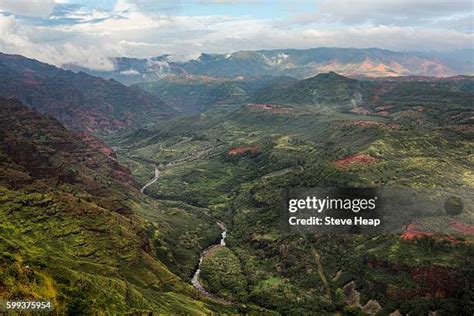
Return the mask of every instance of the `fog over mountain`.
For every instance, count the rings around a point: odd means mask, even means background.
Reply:
[[[224,54],[201,54],[198,59],[182,62],[172,61],[172,56],[166,55],[146,59],[118,57],[109,59],[115,69],[108,71],[99,71],[86,68],[74,63],[62,66],[75,71],[84,71],[91,74],[107,78],[112,78],[127,84],[153,81],[158,80],[168,75],[201,75],[221,77],[235,77],[239,76],[250,77],[267,75],[280,76],[289,76],[297,78],[306,78],[321,73],[332,71],[348,76],[361,77],[420,76],[448,77],[460,74],[471,74],[474,69],[472,58],[473,49],[447,53],[413,52],[402,53],[393,51],[374,48],[365,49],[320,47],[306,50],[288,49],[248,51],[242,51]]]

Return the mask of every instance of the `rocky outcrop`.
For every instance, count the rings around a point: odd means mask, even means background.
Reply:
[[[360,300],[360,293],[356,289],[356,285],[354,281],[351,281],[343,287],[344,293],[345,298],[344,299],[345,304],[349,306],[359,308],[365,313],[369,315],[376,315],[382,308],[379,303],[375,300],[369,300],[365,305],[361,305]]]
[[[390,284],[384,286],[386,294],[388,298],[395,301],[417,297],[434,298],[446,298],[455,296],[469,281],[463,274],[463,270],[454,267],[434,266],[428,266],[412,267],[402,264],[397,264],[381,261],[372,260],[368,262],[368,266],[374,269],[382,269],[394,274],[406,273],[417,285],[417,287],[410,288],[398,286]]]

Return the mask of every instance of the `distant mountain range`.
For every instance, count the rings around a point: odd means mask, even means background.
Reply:
[[[136,88],[130,88],[116,81],[92,76],[82,72],[76,73],[68,71],[18,55],[9,55],[0,53],[0,96],[15,98],[27,105],[38,110],[42,113],[53,116],[70,128],[78,130],[85,130],[93,132],[108,133],[114,132],[135,126],[139,123],[158,119],[174,113],[175,111],[169,107],[158,97]]]
[[[319,73],[333,71],[346,76],[360,77],[421,76],[447,77],[459,74],[470,74],[474,72],[473,50],[465,50],[448,53],[397,52],[374,48],[365,49],[345,48],[332,48],[323,47],[310,49],[293,49],[242,51],[226,54],[203,54],[197,59],[184,62],[172,62],[169,54],[147,59],[128,58],[122,57],[111,59],[116,69],[109,71],[98,71],[84,68],[78,65],[68,64],[63,67],[75,71],[83,71],[93,75],[117,80],[125,84],[129,84],[154,81],[158,80],[169,74],[180,75],[201,75],[232,78],[241,76],[248,77],[268,75],[277,76],[289,76],[300,79],[311,77]]]
[[[457,73],[451,68],[429,58],[377,49],[358,49],[319,48],[307,50],[285,50],[242,52],[225,55],[202,55],[199,59],[181,63],[167,61],[169,56],[147,59],[115,58],[116,70],[108,72],[97,72],[84,69],[88,74],[75,67],[75,71],[65,70],[18,55],[0,54],[0,96],[15,98],[40,112],[55,117],[69,128],[95,133],[106,134],[127,130],[181,113],[199,113],[213,106],[225,106],[255,102],[282,104],[308,104],[357,102],[360,97],[367,99],[373,91],[374,84],[367,80],[357,81],[340,74],[345,74],[357,78],[394,76],[394,78],[414,78],[412,74],[443,77]],[[339,74],[329,70],[336,69]]]

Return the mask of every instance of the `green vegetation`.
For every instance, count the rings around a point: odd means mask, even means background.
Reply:
[[[347,314],[362,313],[368,300],[376,300],[386,314],[398,309],[426,312],[435,308],[444,314],[470,312],[466,298],[469,294],[468,281],[472,273],[472,237],[468,234],[453,241],[441,238],[402,239],[398,236],[373,236],[353,235],[337,236],[287,235],[280,228],[281,192],[282,188],[299,186],[376,187],[385,186],[429,190],[434,188],[468,197],[473,187],[472,160],[472,131],[464,125],[469,120],[471,92],[460,92],[450,83],[436,84],[438,99],[420,104],[413,92],[398,100],[386,91],[396,91],[399,83],[389,82],[355,83],[356,90],[364,87],[356,112],[349,98],[355,92],[333,86],[334,96],[323,96],[325,106],[295,99],[267,106],[243,105],[239,107],[214,109],[191,117],[183,117],[108,141],[119,149],[119,158],[130,166],[137,178],[144,178],[142,165],[148,160],[161,165],[161,179],[146,190],[156,198],[178,200],[208,210],[214,216],[226,222],[229,232],[227,247],[210,253],[203,263],[203,281],[207,288],[226,298],[253,303],[282,314],[303,314],[316,309],[320,314],[342,312]],[[349,306],[342,296],[343,287],[354,280],[360,296],[360,306]],[[443,225],[449,233],[455,232],[446,220],[427,218],[422,226]],[[472,226],[472,208],[456,218]],[[240,286],[229,287],[228,282],[245,285],[246,299],[239,298]],[[413,82],[413,86],[428,87],[424,83]],[[336,79],[335,86],[340,78],[332,74],[328,80]],[[444,282],[437,281],[434,275],[442,275]],[[354,81],[348,79],[349,88]]]
[[[216,241],[221,232],[220,228],[216,225],[206,209],[194,207],[181,202],[169,201],[156,201],[150,204],[138,203],[133,207],[134,212],[142,218],[150,222],[145,228],[146,233],[152,243],[155,250],[156,257],[170,269],[174,273],[182,277],[183,281],[191,279],[201,252],[206,247]]]
[[[2,238],[1,246],[2,256],[2,288],[8,290],[1,292],[2,299],[51,299],[57,313],[66,312],[70,314],[88,314],[98,310],[119,312],[157,310],[165,312],[204,313],[209,311],[204,304],[191,299],[192,289],[144,250],[146,240],[142,240],[136,232],[140,230],[139,222],[134,223],[119,214],[105,210],[87,202],[83,202],[71,196],[52,194],[31,194],[8,190],[2,187],[0,191],[1,201],[0,216],[5,219],[0,226]],[[176,299],[180,300],[183,304],[169,304]]]
[[[59,312],[73,314],[153,312],[168,314],[191,314],[273,312],[285,315],[303,315],[315,310],[319,314],[360,314],[380,304],[383,315],[396,311],[424,314],[435,309],[442,314],[471,314],[473,265],[472,206],[468,202],[473,190],[472,86],[463,79],[443,80],[430,84],[423,81],[406,82],[395,80],[361,82],[331,73],[297,82],[279,81],[251,97],[272,104],[245,104],[251,95],[235,80],[213,83],[212,88],[196,85],[202,96],[212,99],[207,112],[146,126],[133,132],[105,138],[116,149],[118,158],[95,151],[53,119],[43,117],[10,100],[2,100],[5,113],[0,120],[0,207],[1,299],[24,297],[52,299]],[[281,229],[280,214],[283,188],[298,187],[391,187],[438,191],[460,197],[465,201],[463,212],[454,217],[442,216],[418,219],[420,228],[441,227],[449,234],[464,236],[397,236],[290,234]],[[189,281],[198,264],[200,252],[218,241],[220,232],[215,220],[225,221],[229,233],[224,247],[213,247],[203,256],[201,280],[207,290],[234,303],[227,305],[206,297],[191,286]],[[138,190],[153,174],[152,163],[160,169],[160,180],[146,189],[147,197]],[[186,81],[181,88],[171,84],[165,88],[174,99],[181,91],[196,92]],[[243,60],[254,59],[254,54],[242,54]]]
[[[182,113],[191,114],[203,112],[213,107],[223,107],[240,105],[251,100],[254,94],[261,88],[266,86],[271,83],[276,83],[281,81],[294,80],[286,77],[264,77],[238,78],[234,79],[205,76],[176,76],[170,75],[156,81],[141,83],[135,86],[158,96],[168,104]]]
[[[213,302],[203,302],[204,298],[187,282],[201,251],[219,235],[220,231],[204,211],[180,202],[154,201],[140,194],[127,169],[119,165],[115,160],[89,147],[55,120],[40,115],[11,100],[0,99],[5,115],[0,118],[0,135],[2,142],[0,149],[0,219],[0,299],[47,299],[52,301],[55,311],[59,314],[82,315],[101,313],[115,314],[156,312],[168,314],[208,314],[212,311],[233,310]]]
[[[201,276],[205,287],[218,296],[232,301],[241,302],[246,302],[248,297],[246,280],[242,272],[239,260],[230,249],[223,247],[217,247],[208,251],[202,262],[201,269]]]
[[[373,85],[367,82],[347,78],[339,75],[333,72],[319,74],[309,79],[302,80],[283,88],[279,84],[267,86],[257,93],[256,102],[262,103],[285,104],[285,105],[292,104],[336,104],[355,103],[361,102],[363,96],[367,98],[370,96],[369,90]]]

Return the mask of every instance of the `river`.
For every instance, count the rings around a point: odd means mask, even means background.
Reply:
[[[226,245],[225,239],[227,236],[227,230],[224,223],[218,221],[217,224],[222,230],[221,237],[220,241],[217,243],[208,247],[204,250],[203,250],[199,259],[199,263],[197,268],[191,280],[191,282],[196,289],[200,292],[206,296],[225,304],[230,304],[230,302],[221,298],[217,297],[217,296],[206,291],[202,285],[199,280],[201,269],[201,265],[204,257],[210,250],[220,246],[225,247]]]
[[[140,191],[142,193],[144,193],[144,191],[147,187],[151,185],[157,181],[160,175],[160,172],[156,165],[153,165],[154,169],[154,177],[143,186]]]
[[[221,236],[220,242],[208,247],[204,250],[201,253],[198,266],[191,280],[192,285],[200,292],[206,296],[224,304],[230,304],[232,303],[224,299],[218,297],[206,291],[200,282],[199,277],[201,270],[200,268],[204,257],[210,250],[216,247],[220,247],[221,246],[225,248],[226,244],[225,240],[227,236],[227,230],[225,224],[217,220],[216,224],[220,227],[222,231]],[[154,169],[155,169],[154,173],[154,177],[150,180],[141,188],[140,192],[143,193],[147,187],[155,183],[159,178],[160,172],[157,166],[153,165]]]

